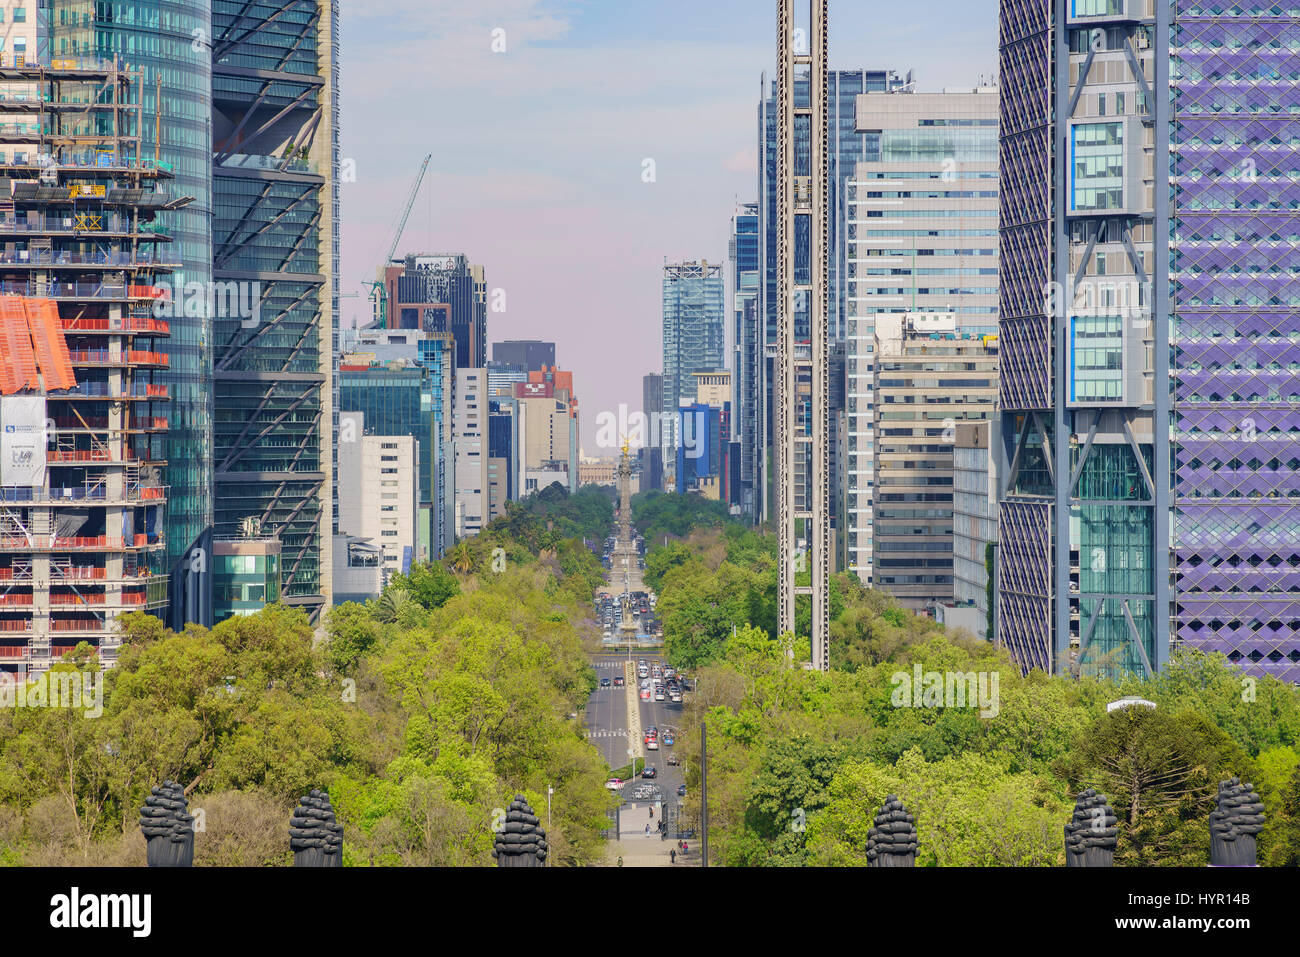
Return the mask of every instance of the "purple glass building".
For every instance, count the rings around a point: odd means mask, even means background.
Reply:
[[[1300,7],[1208,0],[1003,0],[1000,19],[1001,389],[1006,485],[1000,505],[996,595],[998,638],[1026,668],[1108,674],[1159,669],[1177,645],[1222,652],[1249,672],[1300,682],[1300,283],[1300,151]]]

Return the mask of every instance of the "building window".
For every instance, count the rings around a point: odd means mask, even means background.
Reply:
[[[1071,131],[1071,210],[1102,210],[1123,208],[1123,126],[1118,122],[1076,124]]]

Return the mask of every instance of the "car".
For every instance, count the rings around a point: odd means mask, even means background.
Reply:
[[[647,701],[651,700],[651,692],[649,688],[642,688],[640,692],[640,700]]]
[[[641,772],[641,777],[644,779],[653,779],[657,778],[657,771],[654,765],[646,765]]]
[[[608,677],[604,677],[600,679],[599,687],[606,688],[611,687],[611,679]]]
[[[684,783],[679,785],[676,792],[679,797],[685,797],[687,792],[686,786]]]
[[[654,695],[654,700],[657,702],[662,702],[666,700],[665,694],[662,689],[656,689]]]
[[[625,686],[625,681],[624,677],[620,676],[616,676],[613,680],[613,685],[616,687],[621,687]]]
[[[645,734],[647,738],[653,736],[657,736],[659,732],[658,726],[651,726],[645,729]]]
[[[679,766],[680,761],[676,754],[674,753],[668,756],[667,761],[668,766]]]
[[[673,747],[675,740],[674,736],[670,731],[663,736],[663,742],[666,747]]]
[[[682,703],[682,696],[679,691],[673,690],[675,691],[670,692],[670,701],[676,703]]]
[[[625,783],[623,779],[615,777],[612,777],[605,782],[605,787],[610,790],[616,791],[621,789]]]

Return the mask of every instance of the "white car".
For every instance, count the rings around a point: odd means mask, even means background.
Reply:
[[[656,737],[646,742],[645,746],[647,750],[658,750],[659,748],[658,738]]]
[[[621,789],[625,782],[621,779],[616,777],[608,779],[605,783],[606,788],[613,791],[617,791]]]

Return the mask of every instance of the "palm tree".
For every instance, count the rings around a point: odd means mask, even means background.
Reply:
[[[465,541],[457,543],[446,555],[446,560],[452,569],[461,574],[470,574],[476,571],[478,562],[475,553]]]

